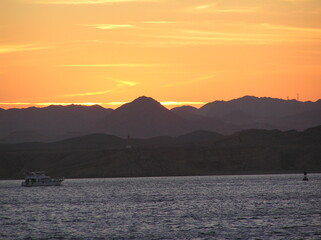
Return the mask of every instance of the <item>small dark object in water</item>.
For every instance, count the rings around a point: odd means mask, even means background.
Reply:
[[[307,172],[304,172],[304,176],[302,180],[303,181],[308,181],[307,174]]]

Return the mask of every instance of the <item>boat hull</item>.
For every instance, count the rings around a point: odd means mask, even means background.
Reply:
[[[22,186],[25,187],[31,187],[48,186],[61,186],[62,184],[63,179],[59,179],[59,180],[50,181],[46,182],[35,182],[31,183],[33,182],[25,183],[27,182],[22,182]]]

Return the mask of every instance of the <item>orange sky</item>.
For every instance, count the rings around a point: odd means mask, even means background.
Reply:
[[[296,98],[298,93],[302,101],[321,99],[321,0],[315,0],[164,0],[0,0],[0,107],[6,108],[75,103],[80,104],[98,104],[114,108],[123,102],[130,101],[142,95],[150,96],[159,101],[200,106],[204,103],[216,100],[228,100],[246,95],[263,96],[282,98]]]

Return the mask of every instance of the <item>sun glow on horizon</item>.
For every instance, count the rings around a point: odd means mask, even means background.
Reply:
[[[110,108],[115,108],[120,107],[120,106],[130,102],[131,101],[127,101],[122,102],[104,102],[106,103],[100,102],[40,102],[36,103],[28,102],[18,102],[14,103],[4,102],[0,103],[0,108],[6,109],[19,108],[39,107],[58,106],[68,106],[72,105],[87,106],[92,106],[99,105],[103,107]],[[188,105],[196,107],[200,107],[206,104],[205,102],[198,102],[184,101],[180,102],[172,101],[159,102],[164,106],[167,107],[175,107]]]
[[[106,4],[115,3],[134,2],[149,2],[158,1],[156,0],[33,0],[32,3],[39,4],[43,4],[62,5],[89,5]]]

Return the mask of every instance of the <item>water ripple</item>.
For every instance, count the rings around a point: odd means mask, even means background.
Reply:
[[[188,177],[140,178],[106,179],[67,179],[62,187],[48,187],[26,188],[20,187],[20,181],[0,181],[0,239],[16,240],[39,239],[146,239],[150,240],[157,239],[321,239],[321,174],[310,174],[310,182],[302,182],[299,175],[234,176]]]

